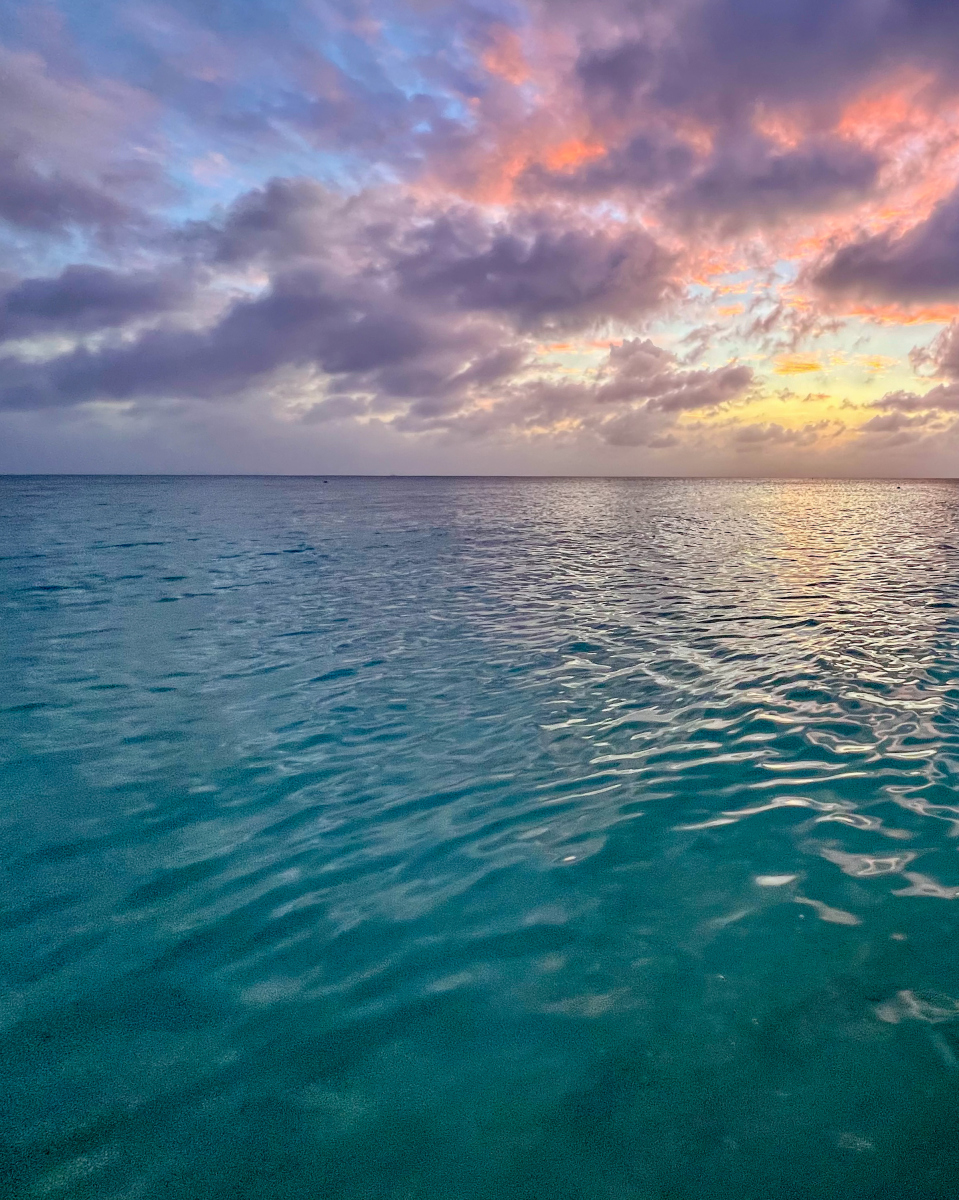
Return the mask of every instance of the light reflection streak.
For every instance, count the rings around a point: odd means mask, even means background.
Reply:
[[[893,895],[937,898],[950,900],[959,899],[959,887],[948,887],[941,884],[930,876],[916,872],[903,872],[905,878],[910,881],[910,887],[894,891]]]
[[[828,923],[851,926],[862,924],[862,919],[854,914],[847,911],[829,906],[818,900],[800,896],[795,896],[794,902],[801,905],[805,905],[813,908],[821,920]]]
[[[856,878],[868,878],[903,873],[904,868],[918,857],[918,852],[910,851],[898,855],[880,856],[872,856],[865,854],[854,854],[823,846],[819,851],[821,857],[838,866],[843,873]]]

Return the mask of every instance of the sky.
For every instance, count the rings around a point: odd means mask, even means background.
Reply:
[[[0,471],[959,477],[959,5],[953,0],[177,0],[6,2],[0,25]]]

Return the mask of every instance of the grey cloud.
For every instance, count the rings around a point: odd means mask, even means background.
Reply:
[[[691,148],[670,136],[641,134],[622,146],[613,145],[604,157],[591,161],[574,172],[548,172],[540,166],[526,172],[523,182],[528,191],[549,190],[563,193],[599,196],[621,192],[655,198],[665,219],[680,226],[711,224],[728,235],[775,223],[790,215],[828,210],[865,196],[876,184],[880,161],[854,143],[835,138],[811,138],[794,149],[782,151],[747,131],[733,130],[706,156],[698,157]]]
[[[636,339],[611,349],[605,366],[593,376],[576,383],[541,377],[512,383],[504,382],[496,402],[478,411],[462,404],[439,408],[415,403],[402,422],[402,428],[446,432],[460,438],[539,435],[552,430],[552,436],[569,436],[585,434],[610,445],[664,447],[676,444],[675,423],[681,412],[713,410],[744,394],[753,380],[750,369],[732,363],[712,371],[684,371],[673,355],[647,340]]]
[[[731,442],[737,451],[749,451],[769,446],[790,445],[802,447],[813,445],[828,431],[841,432],[843,426],[835,422],[825,420],[808,424],[796,429],[784,427],[777,422],[748,424],[738,428],[731,434]]]
[[[173,248],[184,253],[196,253],[221,266],[234,266],[260,262],[267,266],[290,264],[291,260],[320,257],[334,247],[357,239],[356,223],[349,220],[358,207],[357,202],[337,194],[313,180],[302,178],[273,178],[263,187],[241,195],[220,219],[191,222],[173,238]],[[383,218],[388,226],[396,220],[383,212]]]
[[[586,49],[577,61],[576,72],[587,94],[593,99],[619,107],[632,101],[637,94],[655,75],[657,65],[656,58],[651,46],[638,39],[628,39],[607,48]]]
[[[882,161],[850,139],[813,133],[795,147],[784,149],[755,134],[747,117],[718,123],[712,149],[698,151],[668,128],[662,110],[638,111],[633,122],[616,121],[605,154],[570,170],[549,170],[539,165],[527,169],[519,183],[530,194],[546,192],[585,197],[619,195],[655,201],[665,220],[683,227],[708,223],[729,234],[773,224],[793,214],[822,212],[862,198],[874,189]]]
[[[924,352],[920,350],[913,351],[914,366],[932,366],[937,375],[947,377],[953,380],[959,380],[959,324],[953,321],[932,343]]]
[[[207,398],[235,396],[287,369],[331,376],[333,392],[365,394],[376,410],[396,399],[420,399],[438,413],[444,399],[488,388],[520,368],[527,353],[520,342],[526,331],[559,326],[579,329],[608,316],[634,317],[655,306],[669,291],[670,258],[641,230],[612,227],[574,228],[549,211],[491,223],[465,206],[446,212],[415,204],[388,190],[345,199],[306,181],[277,182],[242,199],[218,222],[191,226],[169,244],[183,253],[182,279],[253,265],[268,272],[270,283],[261,293],[237,299],[211,324],[191,328],[160,323],[122,342],[77,348],[43,363],[9,361],[0,399],[6,407],[63,406],[96,399],[123,400],[172,396]],[[6,336],[39,332],[53,326],[85,332],[114,325],[125,316],[176,306],[173,264],[153,277],[74,266],[54,280],[26,280],[8,292],[2,314]]]
[[[861,425],[860,430],[867,433],[898,433],[905,429],[912,429],[925,425],[929,419],[929,414],[920,414],[909,416],[899,410],[878,415]]]
[[[147,271],[120,272],[84,264],[66,267],[57,277],[24,279],[0,296],[0,342],[52,333],[79,334],[117,327],[142,318],[152,317],[182,307],[192,290],[191,281],[179,272],[156,273]]]
[[[866,434],[899,434],[907,430],[914,430],[936,420],[940,414],[959,412],[959,332],[954,324],[940,334],[929,347],[916,356],[935,367],[936,374],[945,379],[922,394],[909,390],[898,390],[887,393],[869,406],[877,413],[861,427]]]
[[[716,370],[678,370],[675,358],[648,340],[632,339],[610,350],[609,376],[596,391],[597,400],[601,403],[618,403],[642,400],[647,402],[649,409],[672,413],[717,407],[743,393],[751,384],[753,377],[752,369],[740,364],[729,364]]]
[[[871,407],[900,412],[909,412],[924,411],[929,407],[924,396],[910,391],[899,390],[894,392],[888,393],[873,403]]]
[[[876,297],[909,302],[950,298],[959,295],[959,191],[941,203],[929,217],[899,237],[883,234],[864,238],[840,248],[816,273],[815,279],[818,285],[827,292]]]
[[[935,386],[928,392],[921,395],[913,392],[899,391],[888,393],[871,406],[886,411],[894,411],[900,413],[914,413],[932,410],[947,411],[959,411],[959,383],[948,383]]]
[[[106,227],[122,224],[133,216],[135,210],[119,201],[97,182],[89,182],[58,171],[49,175],[18,154],[0,146],[0,218],[13,225],[43,233],[60,232],[72,225]]]
[[[535,328],[544,324],[578,324],[595,317],[631,318],[657,306],[668,294],[671,259],[645,232],[627,229],[585,229],[559,226],[548,217],[520,218],[514,225],[489,228],[472,214],[446,214],[421,232],[415,252],[401,260],[397,269],[404,294],[468,310],[508,312],[522,327]]]
[[[621,380],[654,378],[674,361],[671,354],[648,339],[632,338],[612,346],[609,352],[609,366]]]
[[[606,157],[585,163],[573,172],[530,171],[534,184],[563,192],[599,195],[613,190],[660,201],[663,218],[684,225],[708,223],[729,235],[771,224],[792,214],[825,211],[861,199],[876,188],[882,155],[829,133],[849,98],[898,69],[925,73],[933,89],[954,90],[959,66],[959,9],[949,0],[694,0],[669,4],[603,0],[598,5],[576,6],[554,1],[539,11],[564,19],[581,47],[571,81],[608,146]],[[755,117],[768,111],[795,111],[807,132],[801,144],[784,149],[755,135]],[[712,147],[694,150],[663,131],[681,129],[687,117],[712,138]]]
[[[604,443],[618,447],[646,447],[660,449],[668,448],[679,444],[679,439],[657,415],[645,409],[624,412],[602,422],[596,430]]]
[[[577,75],[589,102],[607,104],[612,97],[620,107],[639,100],[693,113],[709,120],[735,120],[761,100],[775,104],[807,103],[823,111],[896,62],[941,71],[945,83],[959,61],[959,11],[951,0],[745,0],[695,0],[685,3],[635,5],[628,0],[606,0],[590,6],[558,5],[579,35],[581,46]]]
[[[142,94],[118,84],[91,85],[78,79],[54,76],[39,57],[0,46],[0,110],[5,115],[0,127],[0,220],[27,232],[60,235],[80,226],[107,235],[126,224],[144,226],[144,206],[171,192],[162,188],[160,169],[148,153],[130,149],[128,143],[136,133],[142,147],[151,114],[150,103]]]
[[[548,211],[519,214],[494,222],[465,204],[439,209],[413,205],[407,196],[388,191],[345,199],[309,180],[277,180],[238,201],[219,225],[196,224],[187,231],[185,241],[209,255],[215,263],[232,264],[260,260],[269,265],[303,258],[322,265],[325,272],[351,271],[401,294],[413,303],[461,311],[502,314],[522,327],[578,325],[600,317],[630,319],[655,307],[673,292],[670,277],[674,259],[645,232],[634,227],[582,225]]]
[[[531,166],[523,174],[519,185],[532,195],[546,191],[585,197],[596,197],[618,192],[643,195],[665,188],[672,188],[689,179],[696,166],[697,157],[691,147],[665,131],[654,133],[645,131],[622,143],[612,144],[601,158],[591,160],[576,170],[550,170],[540,165]]]
[[[713,408],[739,396],[749,387],[753,377],[751,369],[743,365],[732,364],[713,371],[695,371],[680,374],[677,385],[651,402],[653,407],[665,412],[677,412]]]
[[[855,145],[834,139],[808,142],[794,150],[778,152],[752,139],[719,150],[700,172],[668,197],[669,208],[693,221],[714,221],[731,234],[755,225],[771,224],[789,214],[827,210],[866,193],[875,185],[879,164],[878,160]]]
[[[390,308],[346,303],[348,298],[323,288],[321,281],[304,271],[278,277],[264,296],[235,303],[212,329],[192,330],[150,329],[132,341],[95,350],[81,348],[37,366],[22,366],[16,388],[0,388],[3,402],[21,404],[32,396],[35,405],[72,404],[94,399],[124,400],[144,396],[184,395],[203,398],[237,394],[283,367],[316,366],[332,374],[362,374],[412,358],[429,348],[435,357],[444,340],[438,327],[427,331],[422,322]]]

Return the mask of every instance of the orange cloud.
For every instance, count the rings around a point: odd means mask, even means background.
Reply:
[[[868,371],[878,374],[898,365],[898,360],[887,356],[879,355],[866,355],[860,356],[860,360]]]
[[[717,284],[713,282],[716,278],[736,274],[754,265],[744,258],[741,247],[734,245],[726,247],[718,246],[713,239],[699,241],[691,239],[684,244],[676,240],[673,248],[684,257],[686,278],[689,283],[715,288],[718,294],[742,294],[749,290],[750,284],[743,282],[732,284]]]
[[[547,149],[540,161],[551,170],[557,171],[575,166],[605,154],[604,146],[595,142],[588,142],[578,138],[572,138]]]
[[[758,132],[783,150],[794,150],[805,138],[805,129],[795,115],[764,109],[756,114],[753,123]]]
[[[934,77],[920,73],[910,72],[899,76],[898,81],[887,81],[861,94],[848,104],[835,128],[841,135],[855,138],[864,142],[878,145],[898,133],[911,132],[928,121],[930,107],[924,101]]]
[[[560,353],[581,353],[599,350],[606,350],[621,344],[621,339],[611,338],[600,338],[598,339],[585,339],[574,342],[565,342],[543,343],[536,347],[537,353],[543,354]]]
[[[797,214],[792,220],[772,230],[752,231],[742,239],[718,245],[706,237],[686,234],[680,246],[687,283],[713,287],[717,297],[754,288],[756,283],[722,283],[721,276],[778,260],[804,265],[830,255],[839,246],[864,236],[887,232],[896,237],[928,216],[939,202],[955,189],[959,173],[959,102],[936,95],[930,76],[913,71],[888,76],[847,103],[830,131],[876,154],[882,163],[877,189],[860,203],[822,213]],[[941,304],[912,307],[833,299],[827,306],[830,312],[891,324],[945,323],[959,316],[958,306]],[[813,128],[801,110],[759,108],[754,118],[755,129],[784,150],[800,144]],[[825,301],[808,289],[801,271],[798,281],[785,287],[775,287],[779,299],[791,307],[804,306],[821,311]]]
[[[780,355],[776,360],[775,372],[780,375],[792,375],[818,371],[822,369],[822,365],[818,359],[807,355],[797,354]]]
[[[497,26],[493,33],[493,44],[486,50],[481,59],[482,64],[490,73],[499,77],[516,86],[522,85],[530,79],[531,72],[525,57],[520,39],[515,31],[505,26]]]
[[[954,188],[959,167],[959,104],[935,94],[932,76],[910,71],[863,93],[847,106],[836,128],[839,134],[856,140],[866,148],[879,154],[887,161],[881,176],[883,195],[866,213],[864,227],[869,232],[895,225],[905,228],[926,218],[937,203]]]
[[[604,146],[587,135],[570,136],[570,130],[556,127],[559,123],[547,111],[537,110],[513,128],[491,128],[492,140],[478,152],[473,161],[462,164],[466,169],[458,179],[447,179],[446,184],[461,195],[481,203],[506,204],[512,200],[517,179],[533,165],[541,165],[552,171],[561,171],[606,154]]]
[[[959,304],[939,304],[910,307],[890,303],[880,304],[869,304],[859,303],[848,310],[849,315],[863,318],[877,324],[889,325],[948,324],[959,318]]]

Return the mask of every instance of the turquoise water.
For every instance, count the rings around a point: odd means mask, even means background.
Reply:
[[[0,1192],[4,1196],[229,1200],[533,1200],[950,1200],[959,1190],[959,500],[954,483],[187,478],[0,478],[0,833],[4,866],[0,915]]]

